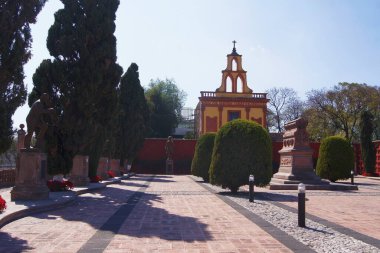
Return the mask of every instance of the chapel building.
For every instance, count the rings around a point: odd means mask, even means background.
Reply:
[[[226,69],[222,71],[222,79],[220,87],[214,91],[201,91],[201,95],[195,111],[195,130],[197,137],[205,133],[212,132],[217,132],[223,125],[229,121],[240,118],[254,121],[266,128],[266,122],[267,102],[269,101],[266,93],[255,93],[248,87],[247,82],[246,72],[242,67],[242,56],[237,53],[235,46],[236,41],[233,41],[234,45],[231,54],[227,54],[227,65]]]

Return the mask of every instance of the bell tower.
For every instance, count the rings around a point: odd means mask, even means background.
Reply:
[[[247,85],[247,73],[242,66],[242,55],[238,54],[236,50],[236,41],[233,41],[233,48],[231,53],[227,55],[227,67],[222,72],[222,80],[220,86],[214,91],[201,91],[201,95],[199,98],[199,102],[195,110],[195,119],[196,135],[199,136],[208,132],[217,132],[226,122],[236,119],[244,119],[254,121],[266,128],[266,120],[267,104],[268,100],[265,93],[254,93]]]
[[[249,88],[247,84],[246,71],[242,67],[242,55],[238,54],[235,46],[236,42],[234,39],[233,44],[233,48],[231,53],[227,55],[227,65],[226,69],[222,71],[222,81],[220,87],[216,89],[216,96],[234,96],[233,94],[237,94],[235,96],[244,97],[248,97],[252,96],[252,89]],[[223,94],[227,92],[229,94]]]

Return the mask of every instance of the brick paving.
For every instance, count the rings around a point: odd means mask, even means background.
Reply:
[[[149,176],[136,176],[120,184],[110,185],[105,190],[80,195],[74,204],[63,209],[34,215],[15,221],[0,229],[0,252],[79,252],[95,252],[93,248],[87,246],[91,243],[99,241],[103,243],[94,244],[99,252],[251,252],[293,252],[289,248],[269,234],[259,226],[217,197],[186,176],[157,176],[144,188]],[[117,212],[122,208],[128,208],[128,205],[134,205],[128,216]],[[138,201],[130,202],[136,192],[141,192]],[[115,226],[119,227],[116,234],[112,232]],[[117,218],[121,224],[117,224]]]

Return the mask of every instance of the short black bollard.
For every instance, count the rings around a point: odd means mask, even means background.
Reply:
[[[302,183],[301,182],[298,186],[298,226],[301,227],[305,227],[305,185]]]
[[[249,202],[254,202],[254,175],[251,174],[249,177]]]
[[[355,171],[351,170],[351,184],[354,185],[354,172]]]

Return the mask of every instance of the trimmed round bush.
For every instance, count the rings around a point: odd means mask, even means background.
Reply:
[[[321,145],[319,151],[319,157],[317,163],[316,171],[317,175],[324,179],[328,179],[333,182],[340,179],[346,179],[350,178],[350,173],[354,168],[354,153],[353,149],[350,144],[345,138],[338,136],[332,136],[326,138],[322,140]]]
[[[240,186],[248,184],[249,175],[252,174],[255,176],[255,186],[264,186],[269,184],[272,174],[272,143],[268,132],[262,126],[255,122],[251,121],[238,119],[229,122],[222,127],[216,135],[210,168],[210,183],[228,188],[235,194]]]
[[[191,166],[191,174],[197,176],[202,177],[205,182],[209,182],[209,169],[211,161],[212,153],[216,134],[214,133],[206,133],[199,138],[196,145],[194,155]]]

